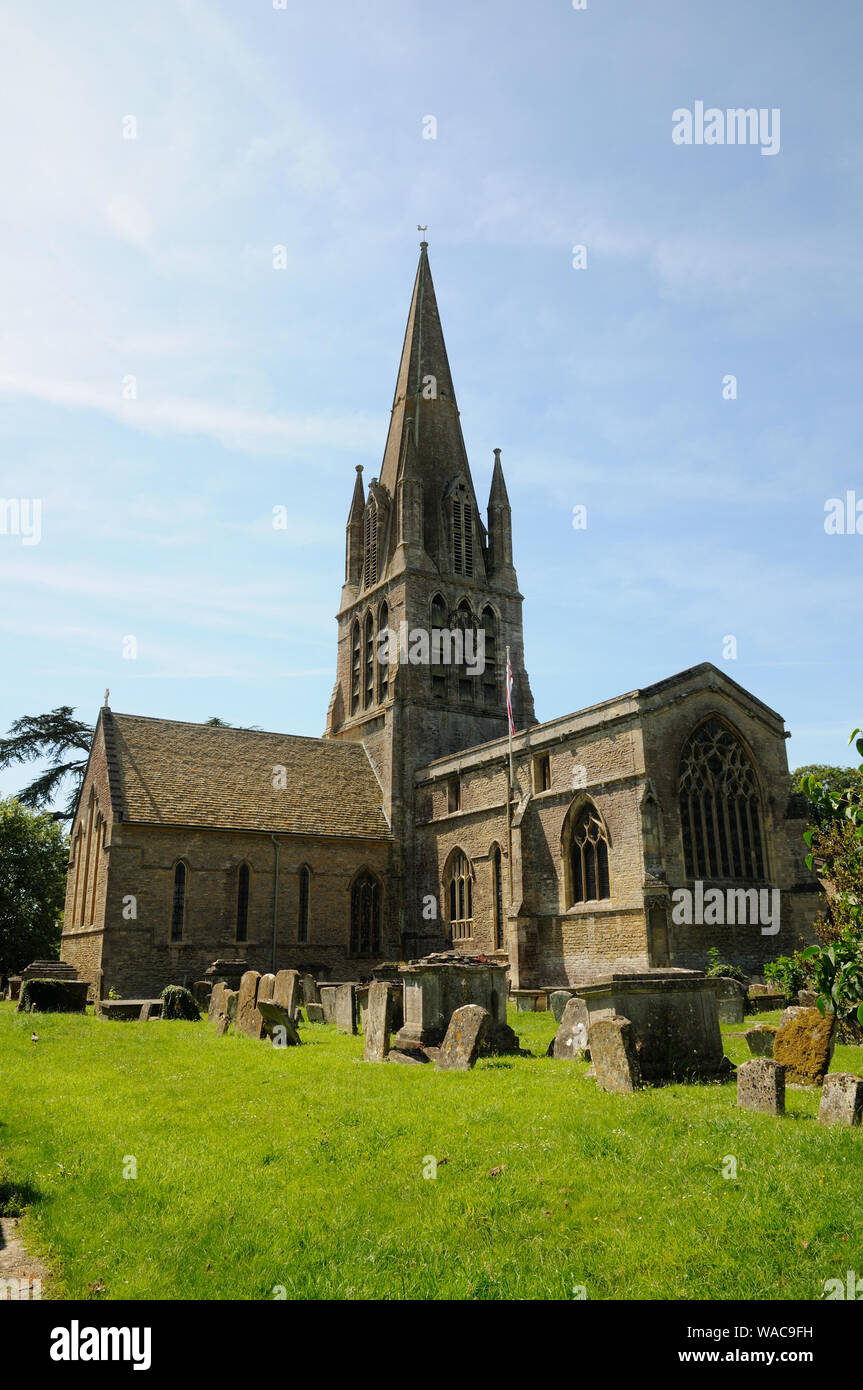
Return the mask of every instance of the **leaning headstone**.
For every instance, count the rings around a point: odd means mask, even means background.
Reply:
[[[262,974],[259,982],[257,994],[257,1001],[265,1000],[272,1000],[274,996],[274,989],[276,981],[276,977],[273,973]]]
[[[228,992],[228,988],[222,981],[213,986],[208,1009],[208,1019],[211,1021],[218,1021],[219,1017],[227,1014],[227,1009],[226,996]]]
[[[744,1034],[751,1055],[755,1057],[772,1057],[777,1028],[771,1025],[757,1024],[746,1030]]]
[[[262,1033],[272,1040],[274,1046],[297,1046],[300,1042],[300,1038],[291,1015],[280,1005],[276,1004],[271,1000],[259,1000],[256,1007],[262,1018]]]
[[[561,990],[552,991],[549,997],[549,1008],[558,1024],[561,1022],[565,1008],[572,996],[569,991]]]
[[[147,1000],[142,1003],[139,1014],[139,1021],[150,1021],[154,1008],[155,1001]]]
[[[785,1010],[795,1015],[786,1022],[781,1022],[775,1038],[773,1055],[776,1061],[785,1065],[787,1084],[803,1086],[820,1086],[829,1069],[835,1038],[835,1015],[822,1013],[817,1008]]]
[[[258,986],[261,977],[258,972],[251,970],[243,973],[238,994],[236,1020],[236,1028],[238,1032],[250,1037],[259,1038],[263,1035],[263,1021],[261,1013],[256,1007]]]
[[[584,1000],[576,996],[568,1000],[563,1012],[559,1027],[548,1053],[558,1059],[566,1059],[570,1060],[583,1057],[588,1053],[589,1047],[590,1013]]]
[[[863,1114],[863,1078],[849,1073],[830,1073],[824,1079],[817,1121],[822,1124],[834,1124],[852,1127],[860,1125]]]
[[[714,987],[716,991],[718,1019],[722,1023],[738,1024],[744,1021],[746,998],[746,990],[743,984],[731,977],[714,977]]]
[[[369,995],[365,1018],[364,1060],[368,1062],[380,1062],[385,1061],[390,1049],[390,1038],[392,1030],[392,997],[390,985],[385,981],[373,981],[369,987]]]
[[[456,1009],[451,1016],[448,1028],[435,1063],[436,1070],[468,1070],[473,1068],[479,1055],[481,1045],[490,1020],[490,1013],[480,1005],[468,1004]]]
[[[641,1086],[641,1075],[634,1031],[630,1020],[620,1015],[609,1017],[594,1018],[590,1030],[590,1050],[597,1083],[604,1090],[616,1093],[630,1093]]]
[[[322,1004],[310,1003],[304,1006],[306,1016],[308,1023],[323,1023],[325,1018]]]
[[[357,1033],[356,1010],[356,998],[353,984],[348,983],[337,986],[335,990],[334,1012],[336,1025],[340,1031],[353,1035]]]
[[[739,1065],[737,1072],[737,1105],[742,1108],[778,1116],[785,1114],[785,1068],[776,1060],[765,1058],[753,1058]]]
[[[298,999],[298,990],[299,972],[292,969],[283,969],[276,974],[272,1000],[282,1006],[292,1017],[296,1014]]]
[[[330,1023],[335,1023],[335,997],[336,991],[335,987],[323,987],[320,991],[322,1008],[325,1022]]]
[[[301,983],[303,1004],[320,1003],[320,993],[313,975],[309,973],[306,973],[301,976]]]

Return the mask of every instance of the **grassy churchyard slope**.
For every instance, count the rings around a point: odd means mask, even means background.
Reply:
[[[323,1024],[302,1028],[303,1047],[281,1050],[240,1037],[218,1038],[207,1023],[104,1023],[91,1016],[16,1015],[12,1004],[0,1006],[0,1214],[26,1213],[21,1229],[32,1253],[43,1256],[55,1274],[55,1296],[118,1299],[268,1299],[280,1285],[288,1298],[572,1299],[583,1286],[587,1299],[819,1299],[825,1280],[863,1271],[863,1132],[819,1127],[816,1095],[789,1089],[784,1121],[737,1110],[735,1086],[676,1085],[621,1097],[600,1092],[581,1063],[554,1062],[543,1055],[555,1028],[551,1014],[511,1014],[510,1021],[535,1057],[488,1059],[470,1073],[435,1073],[433,1068],[362,1064],[362,1042]],[[863,1071],[862,1049],[837,1048],[832,1070]],[[727,1053],[737,1063],[749,1054],[739,1028],[724,1028]]]

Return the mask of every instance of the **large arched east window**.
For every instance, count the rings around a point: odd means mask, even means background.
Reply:
[[[446,897],[448,912],[448,931],[451,941],[457,941],[467,939],[473,936],[473,869],[470,861],[462,851],[458,850],[454,852],[449,861],[445,881]]]
[[[183,938],[186,912],[187,868],[183,861],[179,861],[175,866],[173,880],[172,906],[170,930],[170,942],[181,942]]]
[[[697,727],[685,744],[681,758],[678,789],[686,877],[690,879],[762,880],[765,876],[764,840],[759,792],[753,768],[741,741],[718,719],[709,719]]]
[[[247,941],[248,927],[248,918],[250,883],[250,872],[248,864],[244,863],[239,866],[237,888],[236,941],[241,942]]]
[[[350,953],[356,955],[379,954],[381,938],[381,887],[377,879],[368,870],[362,870],[355,879],[351,891],[350,939]]]
[[[570,836],[569,849],[571,904],[603,900],[610,898],[610,886],[608,840],[604,823],[592,803],[586,803],[573,821]]]

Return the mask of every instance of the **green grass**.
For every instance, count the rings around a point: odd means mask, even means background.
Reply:
[[[551,1014],[512,1014],[510,1020],[534,1057],[487,1059],[470,1074],[361,1063],[362,1043],[327,1026],[305,1027],[302,1048],[281,1050],[240,1037],[218,1038],[207,1023],[110,1023],[72,1015],[17,1016],[6,1003],[0,1007],[0,1197],[25,1208],[24,1238],[53,1268],[59,1297],[172,1299],[269,1298],[280,1284],[289,1298],[569,1299],[580,1284],[591,1299],[819,1298],[824,1280],[863,1270],[863,1132],[819,1127],[816,1095],[791,1090],[784,1121],[736,1110],[734,1086],[679,1085],[623,1096],[606,1095],[584,1076],[585,1065],[552,1061],[543,1055],[555,1028]],[[728,1055],[738,1063],[748,1055],[741,1027],[723,1028]],[[837,1048],[833,1070],[863,1070],[861,1049]],[[427,1154],[439,1160],[436,1180],[422,1177]],[[737,1159],[737,1179],[721,1176],[727,1155]],[[137,1179],[123,1179],[127,1155],[137,1160]]]

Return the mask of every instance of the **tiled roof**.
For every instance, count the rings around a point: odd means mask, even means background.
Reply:
[[[115,812],[122,812],[123,821],[229,828],[271,832],[386,839],[391,835],[382,810],[382,792],[362,745],[355,743],[211,726],[114,713],[106,708],[101,711]],[[285,788],[274,787],[274,769],[285,768]]]

